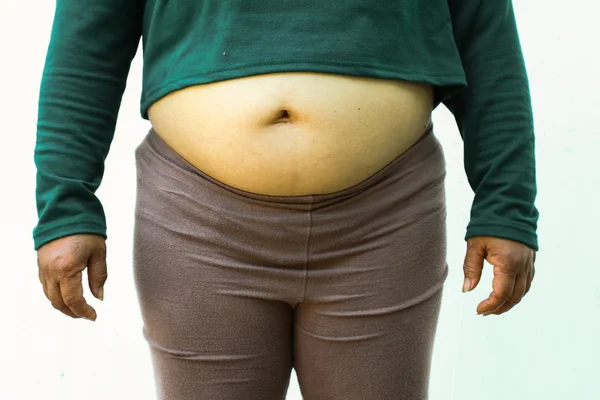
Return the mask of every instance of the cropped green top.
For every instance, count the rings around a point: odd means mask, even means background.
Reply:
[[[465,237],[485,235],[512,239],[537,249],[535,142],[529,84],[511,0],[99,0],[57,0],[54,21],[41,83],[37,132],[34,160],[37,168],[36,197],[39,221],[33,232],[35,249],[56,238],[78,233],[92,233],[107,237],[104,210],[95,193],[101,183],[132,58],[143,40],[143,87],[141,95],[141,116],[147,119],[147,109],[155,100],[184,87],[253,75],[289,71],[306,71],[424,82],[435,86],[434,108],[443,103],[454,115],[464,142],[464,166],[469,182],[475,193]]]

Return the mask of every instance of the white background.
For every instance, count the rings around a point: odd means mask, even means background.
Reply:
[[[450,275],[447,281],[435,350],[431,379],[431,400],[497,400],[512,399],[577,400],[600,399],[600,266],[598,261],[600,172],[599,50],[600,28],[593,0],[517,0],[515,6],[529,72],[536,119],[541,251],[538,255],[537,273],[532,290],[522,304],[503,317],[476,317],[475,306],[491,291],[489,268],[485,273],[480,287],[474,293],[462,294],[462,260],[465,249],[463,238],[472,196],[462,169],[461,141],[451,115],[441,106],[435,113],[436,132],[445,149],[448,162],[449,242]],[[48,0],[0,0],[0,399],[91,400],[154,400],[152,373],[132,278],[132,237],[135,190],[133,150],[146,133],[149,124],[138,116],[138,106],[141,81],[141,61],[139,53],[133,65],[103,183],[98,193],[106,209],[109,227],[108,254],[109,276],[103,304],[87,295],[100,314],[96,323],[70,319],[55,311],[45,298],[38,280],[31,231],[36,222],[33,153],[39,85],[55,2]],[[295,376],[287,399],[300,399]]]

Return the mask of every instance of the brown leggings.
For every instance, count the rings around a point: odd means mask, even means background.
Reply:
[[[151,351],[159,400],[285,400],[292,367],[296,372],[304,400],[421,400],[427,398],[430,366],[443,286],[447,273],[446,257],[445,162],[440,145],[430,126],[418,143],[368,179],[348,189],[325,195],[272,196],[249,193],[221,183],[188,163],[151,130],[136,150],[137,184],[134,253],[136,287],[144,324],[144,334]]]

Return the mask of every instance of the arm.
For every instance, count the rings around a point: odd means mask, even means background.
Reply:
[[[466,74],[468,87],[447,100],[445,104],[454,115],[464,142],[464,164],[469,182],[475,194],[466,235],[467,249],[464,265],[465,280],[462,291],[472,291],[479,283],[485,259],[494,267],[493,289],[488,298],[480,303],[477,310],[480,315],[501,314],[515,306],[529,290],[535,273],[535,253],[538,249],[537,230],[538,212],[534,204],[536,196],[535,141],[533,129],[533,116],[527,75],[511,0],[448,0],[456,41]]]
[[[53,27],[40,89],[37,134],[34,158],[37,169],[36,196],[39,220],[33,234],[39,269],[39,278],[46,295],[56,309],[74,318],[96,319],[96,311],[83,298],[82,273],[87,268],[90,289],[95,297],[103,300],[103,286],[107,278],[105,238],[106,227],[103,209],[95,194],[103,176],[104,165],[113,137],[118,112],[131,62],[136,52],[141,34],[144,0],[57,0]]]
[[[33,232],[35,250],[53,239],[77,233],[91,233],[106,237],[106,227],[103,209],[95,194],[103,176],[104,164],[113,138],[116,120],[131,62],[135,54],[140,40],[144,0],[57,0],[53,26],[40,89],[36,147],[34,151],[34,159],[37,169],[36,184],[36,197],[39,221]]]
[[[444,103],[454,115],[464,141],[464,163],[469,183],[475,193],[466,239],[477,236],[495,236],[523,243],[534,250],[538,250],[537,231],[538,212],[534,204],[536,193],[535,143],[532,111],[528,80],[511,0],[449,0],[456,41],[467,77],[468,87]]]

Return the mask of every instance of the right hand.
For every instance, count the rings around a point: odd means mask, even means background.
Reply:
[[[75,234],[50,241],[37,250],[37,259],[39,270],[39,278],[46,296],[57,310],[73,318],[85,318],[92,321],[96,321],[97,315],[95,309],[88,304],[83,296],[82,273],[87,266],[89,286],[93,295],[103,301],[103,287],[107,278],[106,251],[105,237],[93,234]]]

